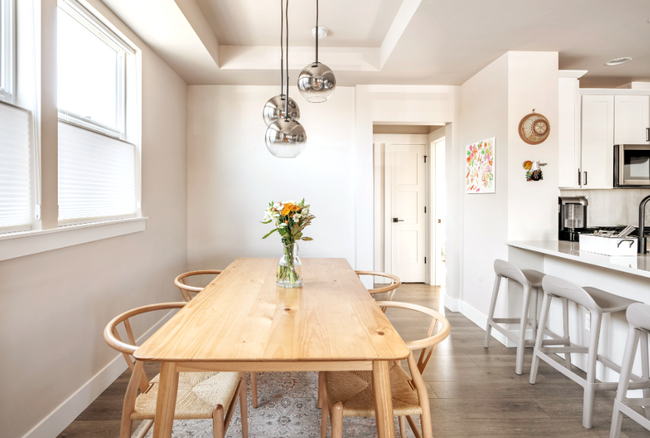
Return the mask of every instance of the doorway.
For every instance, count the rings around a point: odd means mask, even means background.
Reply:
[[[374,186],[374,270],[396,274],[405,283],[425,283],[435,285],[444,284],[445,271],[444,266],[444,219],[444,127],[418,126],[401,126],[394,128],[383,126],[375,127],[373,135]],[[431,134],[441,128],[436,135]]]

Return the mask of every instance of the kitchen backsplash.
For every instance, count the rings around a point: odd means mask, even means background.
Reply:
[[[588,226],[634,225],[638,227],[638,212],[639,204],[644,197],[650,195],[650,189],[613,189],[609,190],[560,190],[560,196],[584,196],[588,198],[587,220]],[[650,224],[650,204],[646,209],[646,217],[645,221],[646,225]]]

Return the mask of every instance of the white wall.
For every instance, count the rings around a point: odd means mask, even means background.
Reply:
[[[332,98],[322,105],[307,103],[294,89],[292,94],[301,109],[301,122],[307,131],[308,145],[297,159],[277,159],[268,152],[264,143],[265,124],[262,119],[262,108],[266,101],[279,92],[276,86],[190,86],[188,96],[188,248],[190,268],[224,268],[237,257],[280,257],[282,243],[277,235],[261,240],[272,227],[260,223],[269,201],[299,200],[305,198],[316,218],[306,233],[315,241],[300,243],[300,255],[307,257],[345,257],[354,266],[355,253],[354,222],[355,209],[354,188],[354,116],[355,88],[338,87]],[[372,214],[369,228],[372,230]]]
[[[558,110],[557,52],[507,52],[461,86],[460,97],[461,117],[461,147],[464,152],[465,145],[492,137],[496,137],[496,194],[464,194],[463,231],[463,288],[462,299],[466,314],[482,326],[488,311],[494,278],[493,263],[496,258],[507,259],[508,252],[505,242],[509,240],[553,240],[557,238],[558,150],[557,130]],[[519,138],[518,126],[521,119],[534,109],[548,118],[551,128],[549,139],[538,145],[529,145]],[[527,182],[522,164],[527,160],[541,160],[549,163],[543,169],[544,181]],[[465,164],[463,159],[458,162],[464,171]],[[499,305],[506,307],[508,299]]]
[[[103,341],[102,330],[112,317],[128,309],[149,303],[177,300],[181,297],[173,284],[173,277],[186,270],[186,109],[187,85],[167,65],[130,31],[98,0],[92,0],[93,5],[143,50],[143,167],[142,171],[143,213],[147,216],[146,231],[6,261],[0,262],[0,369],[3,373],[0,382],[0,420],[2,437],[22,437],[43,420],[29,437],[55,437],[126,368],[126,362]],[[137,337],[144,332],[162,315],[138,322],[134,327]],[[70,402],[56,408],[74,394]]]

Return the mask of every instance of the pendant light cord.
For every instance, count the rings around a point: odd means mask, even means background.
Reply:
[[[319,32],[318,21],[319,23],[318,17],[319,19],[319,9],[318,0],[316,0],[316,32],[315,39],[316,37],[315,48],[315,52],[316,50],[315,57],[315,63],[318,64],[318,48]]]
[[[286,0],[285,18],[286,26],[286,59],[285,58],[286,66],[286,90],[285,113],[285,120],[289,120],[290,118],[288,106],[289,106],[289,62],[288,58],[289,58],[288,52],[289,48],[289,23],[288,16],[289,0]]]
[[[284,35],[284,0],[280,0],[280,96],[284,95],[284,43],[283,39]]]

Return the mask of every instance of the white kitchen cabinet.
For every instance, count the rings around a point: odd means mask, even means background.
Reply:
[[[579,179],[582,188],[589,189],[611,189],[613,185],[613,156],[614,134],[614,95],[582,95],[581,153],[581,173]]]
[[[648,144],[648,130],[650,127],[650,96],[616,95],[614,98],[614,144]]]
[[[558,171],[558,184],[560,188],[580,188],[578,180],[578,173],[581,166],[580,161],[580,106],[579,83],[577,77],[559,77],[558,139],[559,152]]]

